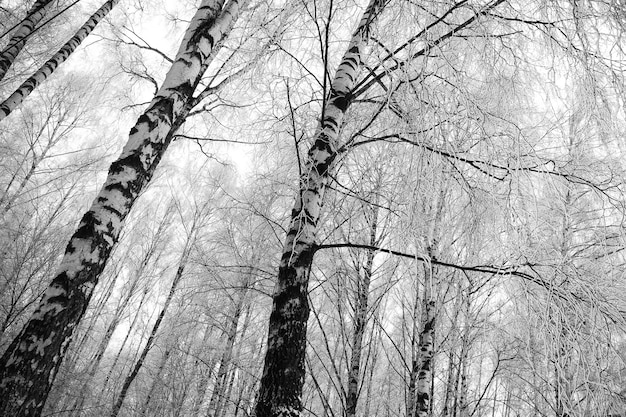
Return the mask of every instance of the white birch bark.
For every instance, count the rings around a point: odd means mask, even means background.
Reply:
[[[367,322],[367,315],[369,308],[369,298],[370,286],[373,270],[373,261],[376,254],[374,250],[368,250],[362,280],[359,277],[358,290],[354,319],[351,357],[348,369],[348,384],[346,398],[345,417],[356,417],[357,406],[359,395],[359,381],[361,378],[361,361],[363,341]],[[378,220],[378,209],[374,208],[370,228],[370,237],[369,242],[370,246],[378,246],[377,232]]]
[[[385,2],[381,0],[371,0],[367,7],[338,68],[331,86],[331,93],[323,112],[323,116],[308,154],[300,181],[300,191],[297,196],[285,242],[276,285],[273,296],[273,307],[270,319],[266,357],[256,409],[256,417],[296,417],[302,415],[302,390],[305,374],[306,329],[309,312],[307,293],[309,273],[312,262],[316,232],[332,164],[337,155],[339,144],[339,131],[345,114],[353,100],[351,94],[361,65],[363,51],[369,39],[370,24],[377,16]]]
[[[24,47],[27,39],[35,29],[38,23],[44,18],[53,2],[50,0],[37,0],[29,10],[26,16],[15,30],[8,43],[0,53],[0,81],[5,77],[8,70],[13,64],[18,55]]]
[[[436,305],[432,289],[433,287],[433,276],[432,265],[424,265],[425,272],[424,293],[424,304],[422,312],[422,327],[419,338],[419,358],[417,362],[417,377],[415,393],[415,403],[414,417],[428,417],[430,414],[432,375],[432,365],[434,354],[435,322],[436,314]]]
[[[74,35],[71,39],[67,42],[45,63],[40,68],[3,102],[0,105],[0,122],[4,119],[14,110],[31,94],[34,89],[48,78],[56,69],[60,65],[67,60],[70,56],[93,30],[98,24],[113,8],[120,0],[109,0],[100,7],[78,31]]]
[[[111,165],[106,182],[90,208],[84,215],[77,229],[71,238],[56,276],[44,294],[33,315],[0,359],[0,415],[25,416],[36,416],[40,414],[57,370],[75,327],[82,317],[101,273],[120,234],[125,219],[139,194],[145,189],[177,129],[181,125],[192,106],[194,92],[214,53],[215,48],[227,34],[236,18],[240,7],[246,0],[231,0],[225,6],[223,0],[204,0],[191,22],[174,62],[157,94],[130,132],[129,138],[119,158]]]

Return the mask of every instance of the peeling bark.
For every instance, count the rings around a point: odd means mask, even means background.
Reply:
[[[44,294],[33,315],[0,359],[0,415],[23,416],[39,416],[74,329],[84,314],[95,287],[122,229],[124,221],[136,199],[148,184],[176,131],[183,123],[192,106],[194,91],[214,55],[214,48],[226,36],[236,18],[240,7],[246,0],[231,0],[224,7],[223,0],[204,0],[190,24],[177,55],[161,87],[145,112],[139,117],[119,158],[111,165],[106,182],[70,240],[56,276]]]
[[[109,0],[91,16],[89,20],[77,31],[71,39],[67,42],[45,63],[28,79],[8,98],[4,102],[0,104],[0,122],[4,119],[28,97],[36,87],[47,79],[56,69],[60,65],[68,59],[69,57],[95,28],[102,19],[104,19],[113,8],[120,0]]]
[[[337,155],[339,132],[345,114],[352,102],[351,92],[361,66],[362,53],[369,38],[369,27],[385,3],[381,0],[371,0],[353,36],[334,77],[331,88],[331,93],[323,112],[323,116],[308,154],[300,181],[300,191],[297,196],[285,242],[273,298],[273,308],[270,317],[267,348],[262,379],[256,409],[256,417],[294,417],[302,415],[302,390],[305,374],[306,328],[310,309],[307,296],[309,275],[313,257],[316,232],[332,164]]]
[[[8,70],[13,64],[18,55],[25,45],[27,39],[33,32],[40,21],[44,18],[53,2],[50,0],[38,0],[33,5],[28,12],[26,16],[15,30],[11,38],[5,48],[0,53],[0,81],[5,77]]]

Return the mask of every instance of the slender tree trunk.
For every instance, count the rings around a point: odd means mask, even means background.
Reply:
[[[0,82],[5,76],[7,71],[13,64],[17,56],[24,46],[28,37],[34,30],[39,22],[44,18],[53,2],[52,0],[38,0],[33,5],[28,12],[26,16],[19,25],[14,32],[6,47],[0,53]]]
[[[461,373],[460,369],[463,356],[465,335],[461,336],[460,323],[461,312],[465,298],[463,297],[461,284],[459,282],[457,295],[455,299],[454,309],[452,313],[453,317],[450,330],[448,332],[448,339],[450,342],[450,346],[448,354],[448,371],[445,394],[443,405],[442,417],[456,417],[457,402],[457,398],[459,386],[459,381]],[[462,343],[458,354],[457,352],[457,343]]]
[[[45,63],[28,79],[8,98],[4,102],[0,104],[0,122],[4,119],[28,97],[36,87],[47,79],[56,69],[60,65],[71,55],[98,24],[113,8],[120,0],[109,0],[91,16],[89,20],[78,30],[70,40]]]
[[[467,354],[462,359],[460,382],[458,406],[458,417],[465,417],[467,414],[467,393],[468,389],[467,380],[467,360],[466,362]]]
[[[147,356],[153,345],[164,317],[174,296],[178,286],[182,278],[192,247],[194,238],[190,234],[182,254],[177,271],[171,285],[170,290],[162,308],[153,326],[148,339],[142,351],[133,368],[126,378],[123,385],[120,393],[112,409],[110,416],[116,417],[120,411],[129,389],[132,383],[137,376],[144,363]],[[195,221],[190,233],[195,235]]]
[[[4,193],[0,199],[0,209],[1,211],[0,216],[4,216],[11,208],[19,195],[29,182],[33,175],[34,175],[38,165],[46,157],[44,153],[38,156],[34,156],[30,167],[28,171],[22,180],[19,184],[16,190],[10,195],[9,193],[13,180],[7,186]]]
[[[231,360],[237,332],[246,294],[245,295],[245,288],[237,301],[226,335],[226,344],[220,360],[214,386],[207,410],[207,417],[216,417],[219,413],[220,409],[219,404],[225,393],[227,386],[228,370]]]
[[[433,268],[431,264],[425,265],[424,296],[424,303],[421,322],[422,326],[419,338],[419,359],[417,362],[417,367],[414,371],[417,375],[414,417],[426,417],[430,416],[432,376],[432,365],[434,354],[435,322],[436,306],[433,291]]]
[[[369,306],[368,302],[373,265],[373,260],[376,253],[372,250],[368,250],[362,281],[360,276],[357,283],[358,288],[355,315],[355,320],[353,328],[352,349],[348,372],[348,386],[346,398],[346,402],[345,417],[355,417],[360,389],[359,385],[362,350],[362,345],[367,322],[367,315]],[[378,212],[375,208],[370,228],[370,237],[369,242],[370,246],[376,246],[378,241],[376,236],[377,232],[377,216]]]
[[[161,378],[166,365],[172,352],[171,347],[168,347],[162,357],[157,370],[156,375],[152,379],[151,385],[141,410],[141,416],[148,415],[148,411],[158,384]]]
[[[332,164],[337,155],[339,132],[345,114],[353,100],[350,94],[361,66],[362,53],[369,38],[369,27],[385,2],[381,0],[371,0],[339,66],[332,84],[330,97],[323,111],[322,119],[305,163],[300,181],[300,191],[297,196],[284,246],[273,297],[273,308],[270,316],[267,349],[256,410],[256,417],[299,417],[302,411],[302,390],[305,374],[306,328],[310,309],[308,302],[308,280],[314,252],[315,237]]]
[[[380,339],[380,327],[378,327],[377,334],[374,338],[374,329],[372,332],[372,340],[378,339],[378,342],[373,342],[373,350],[370,369],[369,370],[369,374],[367,388],[364,411],[362,412],[363,417],[369,417],[371,408],[372,398],[373,391],[375,386],[373,382],[376,368],[376,365],[378,361],[379,350],[383,343]],[[379,316],[377,321],[382,322]]]
[[[140,313],[143,306],[147,299],[149,288],[145,287],[142,297],[138,306],[135,314],[127,332],[116,354],[102,385],[103,390],[97,398],[97,403],[100,403],[101,396],[106,388],[119,361],[125,348],[128,341],[140,317]]]
[[[174,62],[156,96],[131,130],[129,139],[120,156],[111,166],[105,184],[69,242],[57,275],[48,288],[31,318],[0,359],[0,415],[25,416],[39,416],[74,329],[83,316],[96,284],[122,229],[124,221],[139,194],[145,189],[176,131],[184,121],[194,103],[193,94],[214,53],[213,49],[226,36],[238,14],[240,3],[247,0],[230,0],[224,9],[223,0],[204,0],[190,24]]]
[[[229,365],[228,380],[226,388],[224,395],[220,397],[216,410],[214,417],[224,417],[228,410],[230,400],[232,393],[234,382],[237,372],[237,368],[232,363]]]
[[[416,401],[417,378],[419,366],[419,351],[419,321],[419,307],[421,306],[419,294],[419,285],[415,291],[415,295],[411,320],[412,327],[411,336],[411,368],[409,376],[407,407],[407,417],[413,417],[415,413]]]
[[[193,417],[197,417],[199,415],[206,393],[208,387],[208,383],[213,372],[213,369],[217,360],[216,356],[212,356],[207,365],[207,372],[201,372],[199,380],[197,385],[196,394],[191,411],[189,415]],[[205,330],[201,346],[203,347],[207,345],[210,338],[212,337],[214,328],[210,324]],[[195,366],[201,366],[200,364]]]

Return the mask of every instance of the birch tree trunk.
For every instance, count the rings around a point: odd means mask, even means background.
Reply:
[[[433,383],[432,366],[433,368],[436,310],[436,295],[434,291],[434,268],[432,263],[424,263],[424,285],[422,302],[421,317],[419,321],[419,327],[413,326],[412,345],[412,367],[410,376],[407,412],[409,417],[425,417],[431,415],[431,396]],[[416,294],[413,316],[417,319],[418,301],[419,296]],[[427,246],[427,255],[429,259],[434,259],[432,246]],[[433,229],[437,230],[441,211],[439,210]],[[419,328],[419,336],[415,336]],[[443,411],[447,412],[445,406]],[[451,363],[455,362],[450,358]]]
[[[414,417],[426,417],[430,415],[432,375],[432,365],[434,354],[434,349],[436,306],[433,290],[433,270],[432,263],[424,266],[425,273],[424,288],[424,303],[422,313],[422,326],[419,338],[419,360],[416,362],[417,368],[413,370],[417,376],[415,395],[415,402]]]
[[[361,363],[362,346],[367,322],[367,316],[369,305],[368,301],[373,267],[373,260],[376,252],[372,250],[368,250],[362,281],[359,278],[355,318],[352,342],[352,349],[348,373],[348,384],[345,413],[346,417],[355,417],[357,407],[359,392],[360,367]],[[369,242],[370,246],[378,246],[377,231],[378,209],[374,208],[372,223],[370,227],[370,237]]]
[[[87,376],[80,390],[78,398],[73,408],[80,414],[82,408],[88,392],[89,386],[94,378],[114,333],[122,319],[123,314],[135,293],[146,268],[158,249],[157,246],[171,219],[170,213],[172,213],[169,209],[165,216],[161,222],[149,247],[132,279],[130,287],[124,296],[118,303],[113,316],[105,332],[104,336],[100,342],[96,351],[89,362]]]
[[[96,284],[122,229],[124,221],[139,194],[145,189],[169,144],[177,128],[181,126],[194,103],[193,94],[210,62],[215,48],[230,30],[241,5],[247,0],[231,0],[224,6],[223,0],[203,0],[188,28],[174,62],[157,94],[131,130],[129,139],[120,156],[110,167],[106,182],[90,208],[84,215],[77,229],[71,238],[56,276],[46,291],[34,313],[0,360],[0,415],[25,416],[39,416],[56,372],[72,335],[73,330],[83,316]]]
[[[0,122],[4,119],[28,97],[36,87],[47,79],[56,69],[60,65],[67,60],[70,56],[95,28],[102,19],[107,15],[120,0],[109,0],[100,7],[78,31],[74,35],[71,39],[67,42],[45,63],[10,96],[5,101],[0,104]]]
[[[300,180],[300,188],[291,216],[291,220],[285,241],[273,297],[273,308],[270,316],[267,349],[256,410],[256,417],[300,416],[302,411],[302,390],[305,374],[306,328],[310,309],[308,303],[308,280],[314,252],[315,236],[332,163],[337,155],[340,128],[345,114],[352,102],[351,92],[360,69],[363,51],[369,39],[370,25],[384,5],[383,0],[371,0],[366,9],[335,75],[331,88],[331,93],[323,112],[323,116],[305,162]]]
[[[31,35],[39,22],[44,18],[53,2],[50,0],[37,0],[30,9],[25,17],[13,33],[11,38],[5,48],[0,53],[0,81],[5,77],[8,70],[13,64],[17,56],[23,48],[26,42],[27,37]]]

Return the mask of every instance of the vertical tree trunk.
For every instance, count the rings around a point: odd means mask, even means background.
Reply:
[[[367,320],[367,315],[369,306],[368,302],[373,265],[373,260],[376,253],[372,250],[368,250],[362,280],[359,276],[357,284],[357,299],[355,311],[355,320],[353,328],[352,349],[348,372],[348,386],[346,398],[346,402],[345,417],[355,417],[358,401],[361,357],[362,351],[362,346]],[[374,207],[372,222],[370,226],[369,246],[377,246],[378,241],[377,236],[377,223],[378,211]]]
[[[465,302],[468,302],[467,297],[463,297],[462,286],[460,282],[457,286],[458,290],[452,315],[453,316],[450,329],[447,337],[450,345],[448,355],[448,371],[445,394],[443,401],[442,417],[456,417],[457,411],[459,388],[459,383],[461,375],[461,365],[463,361],[464,351],[464,341],[466,340],[467,328],[467,319],[464,333],[461,335],[460,325],[461,326],[460,320]],[[458,343],[462,344],[458,350],[457,347]]]
[[[416,363],[417,367],[414,371],[417,375],[414,417],[426,417],[430,416],[432,376],[432,365],[434,354],[435,324],[436,310],[435,296],[433,293],[433,269],[432,264],[424,264],[425,275],[424,286],[424,303],[422,313],[421,326],[421,330],[419,338],[419,359]]]
[[[407,417],[412,417],[415,415],[416,399],[417,380],[419,365],[418,360],[419,362],[419,326],[420,320],[417,318],[420,316],[419,309],[421,304],[419,294],[420,293],[418,284],[416,283],[415,295],[411,320],[412,327],[411,334],[411,366],[409,378],[406,412]]]
[[[17,27],[7,45],[0,53],[0,82],[5,76],[7,71],[11,67],[20,51],[22,50],[26,42],[27,38],[34,30],[39,22],[44,18],[53,2],[52,0],[37,0],[29,10],[27,15]]]
[[[0,104],[0,122],[4,119],[28,97],[36,87],[47,79],[56,69],[60,65],[71,55],[98,24],[113,8],[120,0],[109,0],[91,16],[89,20],[78,30],[70,40],[45,63],[27,80],[8,98],[4,102]]]
[[[207,410],[207,417],[216,417],[219,413],[220,409],[219,405],[227,387],[228,370],[231,360],[240,319],[244,304],[246,289],[240,295],[235,306],[233,314],[226,335],[226,344],[220,360],[214,386]]]
[[[315,237],[332,164],[337,155],[339,132],[345,114],[352,102],[351,92],[360,68],[363,50],[369,38],[369,27],[385,2],[381,0],[371,0],[340,64],[334,78],[329,99],[324,109],[322,118],[305,163],[300,181],[300,190],[297,196],[284,246],[273,297],[273,308],[270,316],[267,349],[256,410],[256,417],[300,416],[302,411],[302,390],[305,374],[306,328],[310,309],[308,303],[308,280],[314,252]]]
[[[229,365],[228,380],[226,388],[224,395],[220,397],[216,410],[214,417],[224,417],[227,413],[231,396],[235,378],[237,374],[237,369],[232,363]]]
[[[193,94],[214,53],[213,49],[228,33],[238,13],[241,0],[230,0],[225,9],[222,0],[203,0],[186,33],[175,60],[156,96],[131,130],[129,139],[120,156],[111,166],[106,182],[69,242],[57,274],[48,288],[31,318],[0,359],[0,415],[25,416],[36,416],[40,415],[56,372],[76,326],[84,314],[100,275],[119,236],[125,219],[139,194],[145,189],[177,129],[184,121],[194,103]]]
[[[467,378],[467,360],[466,362],[467,354],[462,359],[461,369],[460,384],[459,392],[458,409],[458,417],[466,417],[467,413],[467,393],[468,389]]]
[[[199,415],[206,393],[208,387],[208,383],[218,358],[212,356],[207,365],[207,372],[201,372],[196,391],[196,396],[194,400],[192,408],[189,415],[193,417],[197,417]],[[201,346],[203,347],[207,345],[209,339],[212,337],[214,329],[212,325],[208,325],[204,333]]]

